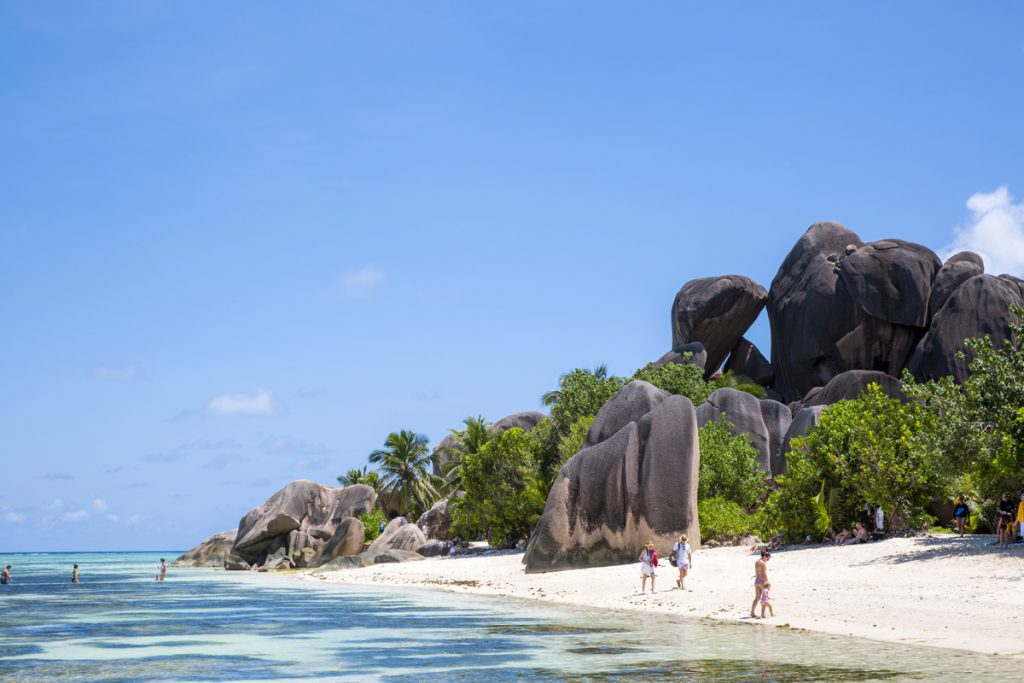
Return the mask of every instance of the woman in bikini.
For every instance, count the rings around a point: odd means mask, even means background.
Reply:
[[[767,572],[767,561],[770,559],[771,555],[767,550],[763,550],[760,555],[760,559],[755,562],[755,576],[754,583],[755,597],[751,606],[750,617],[757,618],[755,610],[760,600],[763,588],[768,581]]]

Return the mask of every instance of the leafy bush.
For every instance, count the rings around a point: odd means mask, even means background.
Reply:
[[[384,512],[381,508],[376,508],[370,512],[359,516],[358,519],[364,524],[364,542],[371,542],[377,538],[379,534],[379,529],[381,522],[386,524],[387,520]]]
[[[758,453],[746,434],[732,434],[731,425],[723,416],[717,421],[708,423],[699,429],[700,457],[698,501],[719,498],[733,502],[747,510],[754,508],[767,493],[768,487],[765,474],[758,465]]]
[[[739,504],[721,497],[715,497],[707,499],[700,499],[698,503],[698,511],[702,540],[731,540],[750,534],[755,526],[754,517],[746,512]]]
[[[703,370],[697,366],[686,363],[670,363],[657,367],[650,363],[635,372],[631,380],[642,380],[673,394],[685,396],[696,406],[706,401],[712,390],[710,386],[703,378]]]
[[[462,462],[463,488],[466,494],[453,502],[453,529],[459,535],[470,538],[487,535],[492,545],[499,546],[507,537],[517,540],[528,535],[543,511],[545,501],[535,484],[539,474],[537,459],[538,444],[534,435],[519,428],[512,428],[492,438],[478,452],[464,454]]]
[[[558,452],[559,458],[557,470],[559,469],[574,455],[582,449],[590,428],[594,420],[594,416],[587,416],[581,418],[571,426],[568,432],[558,441]]]
[[[542,400],[547,405],[552,405],[550,417],[559,436],[567,434],[572,425],[582,418],[595,416],[601,408],[622,386],[622,378],[608,377],[606,366],[600,366],[592,371],[578,368],[562,376],[559,381],[559,389],[545,394]]]

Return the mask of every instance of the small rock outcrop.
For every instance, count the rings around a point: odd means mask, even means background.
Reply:
[[[225,561],[229,556],[237,533],[237,529],[218,533],[205,539],[198,545],[180,556],[173,561],[171,567],[224,567]]]
[[[675,395],[663,400],[644,416],[625,425],[611,437],[579,452],[564,465],[551,489],[544,511],[529,541],[523,561],[528,572],[539,572],[593,566],[600,566],[633,561],[647,540],[654,540],[659,553],[666,554],[680,533],[688,533],[694,546],[700,545],[696,495],[700,454],[695,410],[688,398]]]
[[[742,337],[733,348],[725,365],[724,370],[739,376],[747,378],[764,387],[770,386],[774,380],[774,371],[770,363],[755,345]]]
[[[509,415],[498,420],[491,425],[491,432],[494,436],[512,428],[519,428],[525,431],[529,431],[535,427],[546,417],[543,413],[536,411],[526,411]]]
[[[852,370],[840,374],[834,377],[823,387],[816,388],[810,391],[799,404],[794,405],[794,413],[805,407],[824,405],[830,405],[839,401],[855,399],[872,383],[878,384],[884,393],[890,397],[905,400],[900,380],[883,372],[864,370]]]
[[[365,537],[365,526],[361,520],[350,517],[343,520],[337,527],[334,533],[321,550],[315,564],[322,564],[340,557],[357,555],[362,549]]]
[[[736,344],[757,318],[760,312],[764,308],[768,294],[765,289],[748,277],[737,275],[693,279],[682,286],[675,298],[671,310],[672,330],[672,349],[677,350],[690,342],[700,342],[705,348],[707,355],[704,367],[706,377],[718,369]]]

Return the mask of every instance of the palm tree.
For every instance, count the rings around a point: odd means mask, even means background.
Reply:
[[[428,471],[431,461],[427,437],[407,430],[390,433],[384,443],[384,448],[375,450],[369,456],[369,462],[379,465],[381,488],[391,505],[406,517],[414,516],[418,512],[428,509],[439,497],[437,489],[437,478]]]
[[[342,487],[363,483],[363,479],[367,476],[367,468],[365,465],[362,469],[354,468],[349,470],[343,475],[338,476],[337,480]]]
[[[561,398],[562,394],[562,390],[551,390],[542,395],[541,401],[544,406],[551,406],[557,403]],[[592,370],[583,370],[594,376],[593,377],[598,380],[604,380],[608,379],[607,364],[600,364]],[[567,373],[560,376],[559,381],[559,386],[563,386],[565,379],[572,373]]]
[[[462,459],[466,454],[478,453],[491,438],[491,426],[483,416],[468,417],[463,420],[464,430],[450,430],[455,442],[454,446],[444,448],[444,450],[452,460],[444,466],[445,488],[449,491],[454,493],[462,488]]]

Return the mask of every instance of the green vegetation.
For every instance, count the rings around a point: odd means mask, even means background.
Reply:
[[[739,538],[750,534],[755,526],[755,518],[743,509],[743,507],[733,501],[719,497],[698,500],[698,512],[702,541],[714,540],[727,541]]]
[[[464,454],[462,461],[462,482],[465,495],[452,501],[453,531],[465,537],[487,536],[492,545],[496,546],[528,536],[543,510],[547,490],[541,497],[535,486],[531,486],[539,474],[537,455],[538,444],[533,434],[513,427],[490,439],[478,452]]]
[[[730,371],[724,371],[720,376],[710,381],[710,390],[713,391],[722,388],[732,388],[752,394],[758,398],[765,398],[766,394],[765,388],[753,381],[741,375],[737,375]]]
[[[371,542],[379,536],[381,522],[388,523],[383,510],[378,507],[368,513],[359,516],[358,519],[364,524],[364,542]]]
[[[669,363],[659,367],[649,364],[637,371],[630,380],[642,380],[671,393],[688,397],[695,406],[705,402],[713,389],[711,385],[704,381],[702,368],[687,363]]]
[[[422,512],[429,508],[439,497],[437,489],[440,481],[428,471],[431,461],[426,437],[406,430],[389,434],[382,449],[374,450],[369,457],[369,461],[379,466],[382,482],[382,497],[403,516],[414,519]]]
[[[451,459],[444,469],[445,489],[450,492],[456,492],[462,489],[462,460],[465,455],[479,452],[491,438],[491,426],[482,416],[468,417],[463,420],[464,429],[460,430],[450,430],[456,444],[451,447],[439,447],[438,451],[444,452],[433,454],[435,459],[442,454]]]
[[[766,474],[758,465],[758,453],[746,434],[735,435],[731,431],[732,425],[723,417],[718,421],[710,422],[699,430],[701,454],[698,489],[698,513],[703,540],[727,540],[750,534],[757,525],[752,513],[768,492]]]
[[[374,470],[368,470],[367,465],[360,468],[351,469],[343,475],[336,478],[342,487],[358,484],[363,484],[371,486],[375,491],[379,491],[382,485],[382,481],[378,472]]]

